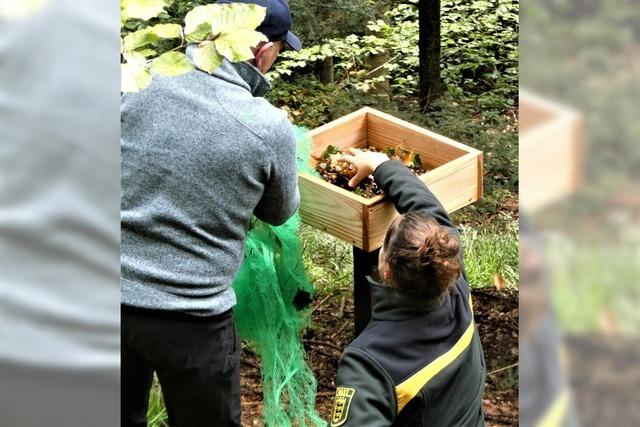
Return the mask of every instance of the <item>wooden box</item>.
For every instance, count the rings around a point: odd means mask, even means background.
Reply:
[[[341,148],[354,147],[362,148],[372,146],[380,149],[401,144],[419,154],[424,165],[430,171],[420,176],[450,213],[479,199],[482,195],[483,183],[482,152],[389,115],[370,108],[364,108],[318,128],[310,132],[313,141],[312,156],[319,158],[330,144]],[[357,247],[369,252],[381,247],[388,225],[397,213],[392,203],[382,196],[367,199],[329,183],[317,177],[302,173],[298,175],[301,194],[301,214],[303,222],[320,229]]]
[[[582,130],[583,125],[581,117],[575,111],[524,91],[520,95],[519,190],[521,208],[528,213],[533,213],[548,205],[565,198],[575,191],[580,186],[583,157]]]

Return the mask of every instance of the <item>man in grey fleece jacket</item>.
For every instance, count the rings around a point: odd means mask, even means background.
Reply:
[[[282,224],[297,210],[299,203],[296,168],[294,131],[284,112],[270,105],[262,96],[271,87],[263,75],[271,66],[284,42],[299,49],[299,41],[289,31],[292,17],[284,0],[250,1],[267,7],[267,17],[259,29],[271,40],[255,48],[255,61],[234,64],[226,61],[211,75],[199,70],[177,77],[154,77],[152,84],[140,93],[123,95],[121,106],[122,193],[121,212],[122,372],[122,426],[145,426],[148,397],[154,370],[161,383],[171,425],[187,427],[240,425],[239,370],[239,348],[231,311],[236,301],[231,285],[243,260],[243,250],[252,215],[274,225]]]

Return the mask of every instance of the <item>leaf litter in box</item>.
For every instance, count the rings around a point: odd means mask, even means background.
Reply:
[[[351,191],[360,196],[367,198],[372,198],[383,193],[371,176],[363,179],[359,185],[354,189],[348,186],[349,181],[356,173],[355,168],[347,162],[341,162],[336,159],[345,152],[334,145],[329,145],[321,157],[316,159],[318,162],[316,170],[325,181],[344,189]],[[400,145],[393,147],[388,147],[381,151],[389,156],[390,159],[400,161],[404,164],[416,175],[420,175],[427,172],[423,165],[421,158],[418,154]],[[365,151],[380,152],[375,147],[369,147],[360,150]]]

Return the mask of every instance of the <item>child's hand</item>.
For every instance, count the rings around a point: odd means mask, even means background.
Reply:
[[[355,176],[349,181],[349,186],[354,188],[365,178],[373,173],[379,165],[390,159],[386,154],[380,152],[364,151],[354,148],[349,148],[345,150],[352,155],[344,155],[337,159],[340,161],[348,162],[356,168],[357,172]]]

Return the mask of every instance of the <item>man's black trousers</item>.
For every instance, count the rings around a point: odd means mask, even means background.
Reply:
[[[121,427],[139,427],[147,425],[146,416],[154,371],[159,379],[171,427],[221,427],[241,425],[239,358],[240,348],[231,311],[212,317],[200,317],[184,314],[145,310],[122,306],[121,395]]]

